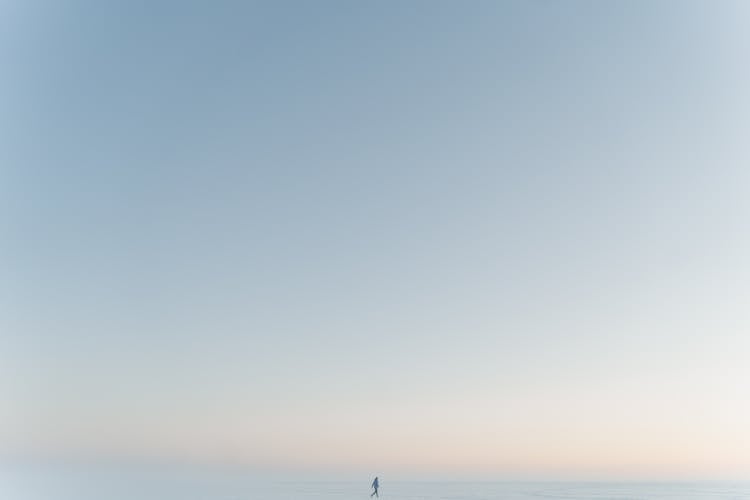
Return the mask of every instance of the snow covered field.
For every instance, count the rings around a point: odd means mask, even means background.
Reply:
[[[370,479],[365,477],[361,482],[329,482],[311,481],[299,482],[269,481],[240,474],[221,474],[213,472],[157,471],[147,469],[136,471],[63,469],[5,467],[0,472],[0,498],[11,500],[305,500],[330,500],[368,499],[371,491],[368,487]],[[389,481],[387,477],[381,477],[380,499],[389,500],[509,500],[538,499],[624,500],[644,499],[667,500],[750,499],[750,482],[711,481],[701,482],[417,482]]]

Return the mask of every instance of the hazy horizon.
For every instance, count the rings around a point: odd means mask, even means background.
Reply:
[[[248,2],[1,2],[0,7],[0,204],[0,461],[233,464],[268,476],[514,478],[721,478],[750,479],[750,262],[750,64],[750,4],[743,2]]]

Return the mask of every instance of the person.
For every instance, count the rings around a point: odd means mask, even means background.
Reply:
[[[379,498],[378,490],[379,486],[379,482],[378,477],[375,477],[375,478],[371,486],[374,490],[374,492],[369,496],[375,496]]]

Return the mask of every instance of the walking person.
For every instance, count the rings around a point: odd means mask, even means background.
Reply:
[[[374,490],[374,492],[369,496],[375,496],[379,498],[378,490],[379,486],[379,482],[378,477],[375,477],[375,478],[371,486]]]

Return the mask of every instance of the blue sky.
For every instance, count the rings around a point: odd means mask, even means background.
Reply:
[[[6,1],[0,4],[0,201],[0,452],[10,456],[129,456],[245,463],[259,467],[523,476],[746,476],[750,468],[747,397],[750,270],[748,263],[750,80],[750,9],[741,2],[445,2],[115,3]]]

